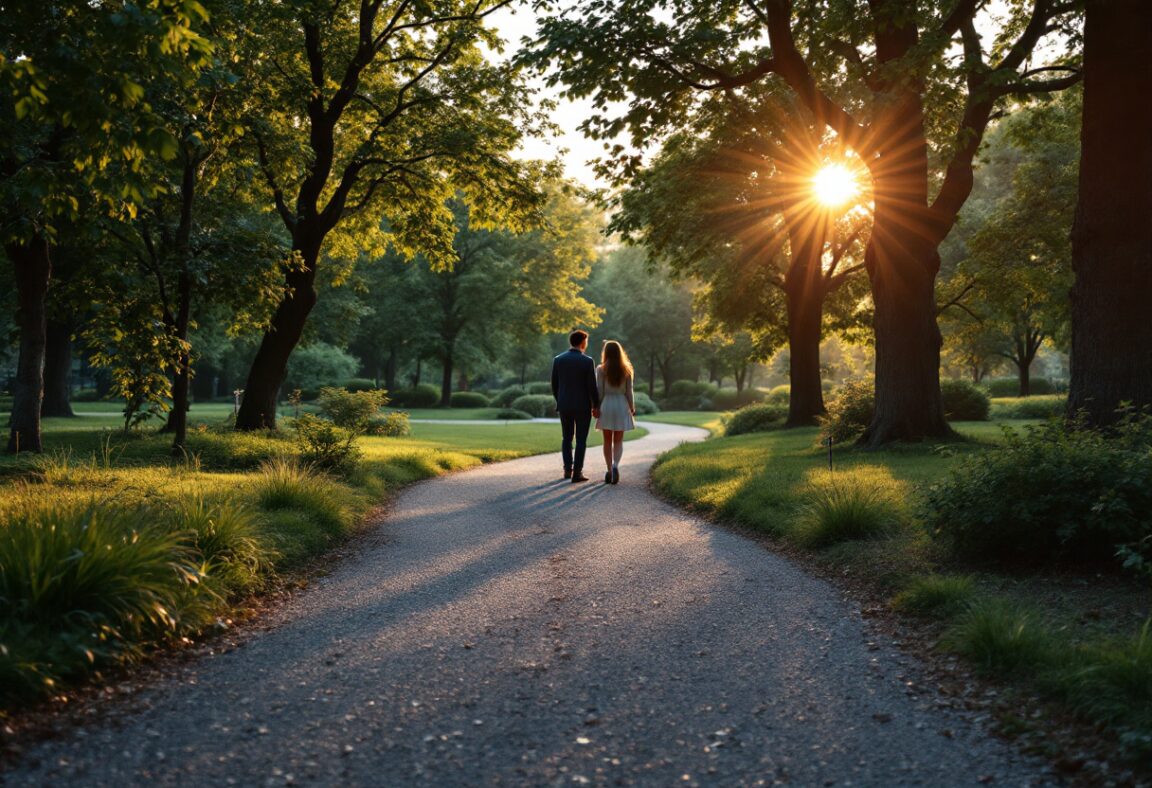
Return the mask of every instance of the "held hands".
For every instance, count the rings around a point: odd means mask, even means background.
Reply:
[[[599,418],[600,414],[600,409],[598,408],[592,408],[591,414],[592,413],[592,418]]]

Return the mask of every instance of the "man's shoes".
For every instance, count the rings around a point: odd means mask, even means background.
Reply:
[[[569,468],[564,469],[564,479],[571,479],[573,475],[573,471]]]
[[[576,483],[585,482],[589,480],[586,476],[583,475],[582,471],[573,471],[571,479],[571,483]]]
[[[612,484],[612,474],[611,469],[605,473],[604,484]]]
[[[618,467],[613,467],[611,474],[611,483],[615,485],[619,483],[619,472]]]

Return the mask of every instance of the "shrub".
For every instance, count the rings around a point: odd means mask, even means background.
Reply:
[[[749,433],[766,431],[781,426],[786,416],[786,411],[776,404],[759,404],[744,407],[729,416],[725,423],[725,436],[732,436]]]
[[[402,389],[392,393],[392,403],[397,406],[411,408],[425,408],[434,407],[439,404],[441,395],[440,388],[430,384],[421,384],[413,388]]]
[[[871,381],[848,381],[841,386],[827,407],[827,414],[821,421],[823,438],[830,438],[836,443],[845,443],[856,440],[871,423],[874,412],[874,390]]]
[[[650,396],[651,394],[650,388],[649,384],[645,383],[634,382],[633,389],[634,387],[634,393],[638,394],[642,393]]]
[[[525,411],[512,408],[502,408],[496,413],[495,418],[502,420],[529,420],[534,418],[532,414]]]
[[[989,396],[973,384],[960,380],[943,380],[941,384],[941,393],[944,411],[947,419],[955,421],[983,421],[989,418],[990,403]]]
[[[718,410],[734,410],[755,403],[763,401],[765,397],[764,393],[756,389],[746,388],[742,391],[738,391],[734,388],[720,388],[711,398],[712,406]]]
[[[351,472],[359,461],[361,453],[356,444],[356,434],[333,423],[310,414],[303,414],[293,422],[301,459],[306,463],[322,470],[345,474]]]
[[[388,401],[385,390],[373,389],[352,392],[345,389],[326,387],[320,390],[318,404],[321,412],[335,424],[354,433],[362,433],[366,431],[369,424]]]
[[[1021,673],[1043,667],[1051,660],[1052,650],[1051,637],[1031,612],[1000,600],[991,600],[973,605],[944,639],[945,645],[959,652],[974,662],[982,670],[995,673]]]
[[[519,397],[512,403],[511,408],[529,413],[534,417],[548,417],[556,415],[555,401],[551,395],[535,394],[530,394]]]
[[[528,384],[526,388],[527,393],[531,395],[541,395],[546,394],[550,396],[552,393],[551,382],[534,382]]]
[[[989,378],[981,384],[991,397],[1017,397],[1019,393],[1019,381],[1017,377]],[[1056,387],[1049,379],[1042,377],[1030,377],[1029,385],[1030,395],[1049,395],[1055,393]]]
[[[344,383],[343,388],[351,392],[370,391],[377,390],[379,388],[374,380],[366,378],[352,378]]]
[[[1057,418],[1064,415],[1067,404],[1067,395],[1045,395],[1022,398],[1001,398],[992,400],[991,415],[993,419],[1042,419]]]
[[[666,397],[675,398],[704,397],[710,397],[718,391],[718,387],[710,383],[690,380],[679,380],[672,383],[666,393]]]
[[[527,393],[526,389],[517,385],[513,385],[501,390],[492,398],[491,405],[502,408],[510,408],[514,401]]]
[[[451,407],[456,408],[485,408],[489,406],[490,402],[489,398],[480,392],[468,391],[460,391],[452,393],[450,400]]]
[[[861,467],[837,473],[812,484],[802,495],[802,503],[790,526],[790,536],[802,546],[815,549],[847,541],[872,538],[892,532],[902,524],[906,517],[903,502],[906,492],[902,486],[890,478]]]
[[[1084,429],[1067,429],[1058,421],[1027,428],[1022,434],[1005,428],[1006,443],[965,460],[946,480],[931,487],[926,494],[926,520],[934,536],[949,545],[954,552],[963,558],[1008,564],[1027,564],[1053,560],[1072,562],[1097,561],[1112,557],[1121,546],[1141,553],[1152,528],[1152,456],[1149,452],[1149,424],[1146,418],[1124,418],[1109,435]]]
[[[790,399],[790,385],[785,384],[772,388],[767,395],[767,401],[779,404],[788,404]]]
[[[299,389],[310,394],[325,386],[335,386],[353,376],[359,366],[358,360],[340,348],[320,342],[297,347],[288,360],[284,391]]]
[[[278,458],[262,464],[253,491],[259,506],[266,512],[280,541],[276,546],[282,555],[281,562],[289,564],[302,557],[312,555],[348,531],[352,523],[352,518],[342,505],[331,479],[288,458]]]
[[[409,414],[399,411],[395,411],[373,418],[368,424],[365,431],[366,435],[378,437],[405,437],[411,434]]]
[[[951,618],[964,612],[971,606],[975,593],[974,583],[971,577],[960,576],[929,575],[916,578],[893,599],[893,604],[897,609],[914,614],[944,618]]]
[[[171,506],[170,513],[172,530],[183,530],[193,533],[193,545],[202,559],[207,582],[217,592],[226,597],[252,590],[258,586],[267,564],[267,555],[260,541],[258,528],[253,514],[243,506],[233,501],[207,503],[201,494],[192,494],[178,500]]]
[[[633,401],[637,415],[650,415],[660,413],[660,408],[651,398],[648,394],[634,388],[634,394]]]
[[[101,665],[129,658],[144,644],[180,630],[190,593],[199,577],[194,554],[183,536],[154,527],[148,510],[125,508],[107,501],[33,503],[8,513],[0,527],[0,598],[4,603],[4,615],[0,622],[0,699],[13,700],[46,691],[61,679],[83,675]]]

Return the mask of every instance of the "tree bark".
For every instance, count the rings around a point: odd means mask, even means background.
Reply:
[[[46,347],[46,297],[52,270],[49,245],[46,239],[38,234],[26,242],[7,244],[6,250],[14,268],[18,300],[17,321],[20,332],[20,343],[9,428],[10,432],[7,451],[14,454],[23,451],[41,452],[42,446],[40,423],[44,383],[44,371]]]
[[[822,264],[824,247],[828,232],[827,218],[790,214],[786,215],[791,260],[784,282],[788,324],[790,396],[786,427],[812,426],[826,412],[822,393],[819,349],[822,332],[823,303],[826,293]]]
[[[441,394],[440,407],[449,407],[452,391],[452,377],[454,364],[453,351],[451,347],[446,347],[442,359],[442,373]]]
[[[191,369],[191,356],[186,344],[181,352],[173,382],[172,392],[173,406],[169,416],[167,427],[173,434],[172,455],[183,456],[185,449],[188,416]],[[184,342],[187,341],[190,321],[191,301],[191,277],[186,268],[178,277],[178,309],[175,319],[175,331],[177,338]]]
[[[246,383],[242,402],[236,421],[236,430],[275,429],[277,398],[285,376],[288,359],[301,338],[309,314],[316,303],[315,274],[319,243],[305,250],[294,244],[295,251],[301,252],[304,264],[302,268],[290,270],[286,277],[287,291],[276,311],[253,360]]]
[[[70,402],[72,383],[72,329],[69,323],[56,320],[47,320],[44,377],[44,394],[41,406],[41,417],[75,417]]]
[[[1115,423],[1122,402],[1141,408],[1152,404],[1152,323],[1146,314],[1152,295],[1152,105],[1145,98],[1152,93],[1152,5],[1142,0],[1088,0],[1085,6],[1084,57],[1084,98],[1078,202],[1072,232],[1072,251],[1075,279],[1071,294],[1071,374],[1068,410],[1069,418],[1082,411],[1092,426]]]

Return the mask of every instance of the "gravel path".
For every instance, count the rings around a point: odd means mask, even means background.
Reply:
[[[34,747],[4,779],[9,785],[251,785],[296,783],[397,786],[632,784],[649,785],[1046,785],[1050,774],[954,710],[915,690],[916,662],[870,636],[857,610],[833,588],[752,542],[659,502],[646,489],[647,468],[658,454],[704,433],[689,428],[647,423],[651,435],[627,445],[621,485],[560,482],[557,456],[522,459],[418,484],[403,493],[388,517],[354,554],[273,616],[268,629],[251,633],[241,648],[199,661],[135,698],[132,712]]]

